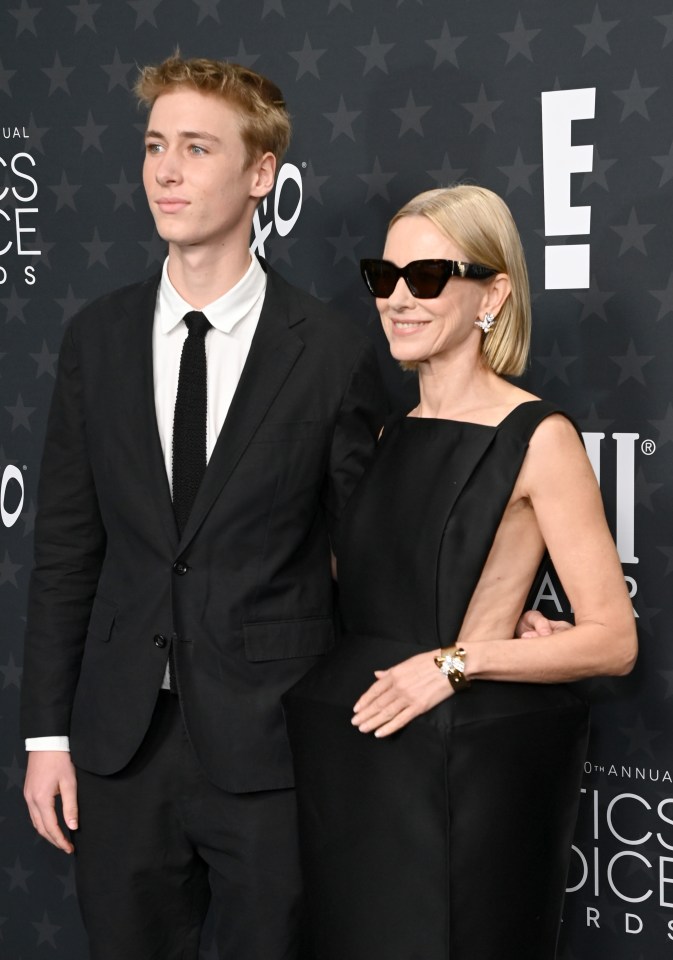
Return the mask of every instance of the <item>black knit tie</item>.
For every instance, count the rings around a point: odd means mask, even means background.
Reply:
[[[205,337],[212,325],[202,312],[192,311],[183,318],[189,332],[181,354],[178,385],[174,416],[173,441],[173,504],[179,531],[183,532],[206,467],[207,387],[207,375]]]

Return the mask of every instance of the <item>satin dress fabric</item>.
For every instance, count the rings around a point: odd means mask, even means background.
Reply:
[[[301,849],[315,960],[554,960],[588,735],[588,706],[569,686],[477,681],[385,739],[363,734],[350,724],[353,704],[374,680],[373,674],[423,650],[449,645],[456,639],[536,426],[557,409],[542,401],[530,401],[514,409],[498,427],[448,420],[401,418],[385,428],[373,464],[354,493],[344,515],[338,566],[343,633],[335,648],[283,698],[295,765]]]

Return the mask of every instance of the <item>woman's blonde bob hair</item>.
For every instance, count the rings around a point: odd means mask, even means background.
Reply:
[[[527,361],[530,342],[531,320],[530,294],[527,269],[520,237],[509,209],[502,199],[490,190],[477,186],[461,184],[452,187],[436,189],[421,193],[402,207],[391,220],[388,229],[405,217],[422,216],[431,221],[435,227],[459,247],[469,262],[484,265],[508,276],[511,284],[511,292],[501,309],[490,332],[482,337],[482,357],[495,373],[516,376],[523,374]]]

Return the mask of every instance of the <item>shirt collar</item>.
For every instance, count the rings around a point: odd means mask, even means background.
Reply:
[[[225,333],[231,333],[235,326],[248,314],[260,297],[264,295],[266,287],[266,275],[257,258],[252,256],[249,268],[236,285],[216,300],[203,307],[202,311],[215,328]],[[186,314],[194,309],[178,292],[173,285],[168,274],[169,257],[163,263],[159,292],[159,326],[162,333],[167,334],[181,321]]]

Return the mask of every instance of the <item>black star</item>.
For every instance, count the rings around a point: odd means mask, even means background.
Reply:
[[[115,212],[120,206],[128,206],[131,210],[135,210],[135,205],[133,199],[133,194],[139,189],[140,184],[136,182],[129,182],[126,177],[124,169],[122,167],[118,183],[114,184],[106,184],[107,188],[112,191],[115,197],[115,203],[114,208]]]
[[[597,149],[594,145],[593,166],[592,171],[585,173],[582,182],[582,192],[590,186],[594,184],[601,187],[606,191],[609,191],[605,173],[617,162],[616,159],[609,159],[601,160]]]
[[[81,185],[69,184],[66,177],[65,171],[62,170],[60,184],[48,187],[56,194],[57,202],[55,212],[58,212],[62,207],[67,206],[76,211],[74,196],[77,191],[81,189]]]
[[[607,37],[608,33],[618,25],[619,21],[604,21],[601,16],[599,10],[598,5],[596,5],[591,22],[586,24],[575,25],[575,29],[581,32],[585,37],[585,42],[582,57],[596,46],[611,55],[609,43]]]
[[[220,0],[192,0],[199,9],[199,13],[197,21],[197,25],[201,24],[202,21],[208,17],[210,17],[218,23],[220,23],[218,8]]]
[[[533,358],[545,367],[545,372],[543,383],[544,384],[553,379],[558,379],[565,384],[569,383],[566,372],[566,368],[576,361],[578,357],[572,356],[563,356],[560,352],[557,341],[554,340],[550,355],[541,355]]]
[[[606,432],[608,427],[614,422],[613,419],[599,418],[594,402],[590,406],[588,414],[585,417],[578,419],[583,432]]]
[[[0,60],[0,91],[2,91],[11,97],[12,95],[9,84],[11,79],[17,71],[3,68],[2,60]]]
[[[102,148],[100,142],[100,136],[108,127],[104,125],[96,125],[91,111],[88,112],[87,122],[85,126],[75,126],[74,129],[83,137],[82,148],[82,153],[90,147],[92,147],[102,152]]]
[[[243,40],[239,40],[238,49],[236,53],[231,59],[237,63],[250,68],[259,58],[260,54],[247,53]]]
[[[4,872],[8,874],[10,878],[10,884],[9,888],[10,892],[17,888],[28,892],[27,879],[32,875],[33,871],[23,869],[19,858],[17,857],[13,867],[7,867],[3,868]]]
[[[3,690],[9,686],[14,686],[19,690],[22,670],[15,662],[12,654],[10,651],[8,663],[4,666],[0,666],[0,672],[4,675]]]
[[[659,184],[659,188],[673,178],[673,143],[672,141],[668,154],[651,157],[655,163],[662,167],[662,176]]]
[[[68,94],[70,93],[67,82],[67,76],[75,69],[65,67],[60,60],[59,54],[55,53],[54,64],[52,68],[43,68],[42,71],[46,74],[50,81],[49,95],[51,95],[59,88]]]
[[[312,48],[308,35],[306,33],[302,50],[288,53],[290,56],[297,61],[298,67],[296,80],[300,79],[305,73],[310,73],[319,79],[319,74],[317,66],[317,62],[326,51],[325,49],[318,49]]]
[[[642,717],[638,715],[634,726],[629,728],[625,727],[620,728],[621,732],[629,738],[629,742],[626,752],[627,756],[637,751],[642,751],[646,753],[654,760],[654,754],[650,745],[652,741],[661,735],[661,731],[652,730],[648,730],[643,721]]]
[[[352,236],[349,234],[345,219],[342,223],[341,234],[337,237],[328,237],[326,241],[335,247],[335,254],[333,264],[335,265],[343,259],[347,259],[356,264],[357,260],[354,251],[355,246],[362,241],[363,236]]]
[[[606,322],[608,320],[605,309],[605,303],[615,296],[615,292],[602,292],[599,287],[596,278],[592,275],[589,289],[585,292],[572,291],[572,295],[584,305],[580,317],[580,322],[594,315]]]
[[[38,934],[37,943],[38,947],[43,943],[48,943],[51,947],[56,948],[54,936],[61,928],[60,926],[53,924],[49,921],[48,915],[45,910],[42,921],[38,922],[31,922]]]
[[[121,86],[125,90],[129,90],[129,85],[127,79],[128,72],[134,68],[134,63],[123,63],[120,58],[117,48],[115,48],[113,63],[106,65],[101,65],[101,69],[108,74],[109,79],[108,86],[108,93],[117,86]]]
[[[637,472],[635,479],[635,503],[640,505],[651,512],[654,511],[651,500],[652,494],[664,484],[658,483],[649,483],[646,478],[641,466]]]
[[[400,131],[397,138],[401,138],[407,131],[412,130],[423,137],[423,132],[421,124],[421,119],[425,113],[429,111],[431,107],[416,106],[412,91],[410,89],[405,106],[400,108],[392,108],[392,112],[401,120]]]
[[[636,216],[635,208],[632,207],[627,223],[622,226],[613,226],[611,229],[621,237],[622,241],[618,255],[621,257],[624,253],[633,248],[634,248],[646,255],[647,253],[644,242],[644,237],[657,225],[653,224],[640,224]]]
[[[498,34],[508,45],[508,52],[506,60],[506,64],[510,62],[516,55],[520,54],[532,62],[532,55],[530,49],[530,43],[540,31],[539,29],[526,30],[520,12],[517,15],[516,23],[513,30]]]
[[[498,168],[508,179],[508,184],[506,190],[506,196],[520,188],[530,195],[532,195],[532,189],[530,183],[530,179],[534,172],[540,168],[540,164],[526,164],[523,159],[521,150],[518,146],[514,161],[511,165],[499,166]]]
[[[166,256],[167,249],[165,241],[162,240],[154,230],[149,241],[138,241],[139,245],[146,251],[147,257],[145,266],[149,267],[154,264],[163,262]]]
[[[61,306],[63,313],[61,323],[64,324],[86,303],[86,298],[75,298],[71,285],[68,285],[66,296],[65,298],[56,298],[56,302]]]
[[[664,578],[673,573],[673,547],[665,546],[656,548],[666,557],[667,563],[666,567],[662,575]],[[671,675],[673,676],[673,671]]]
[[[322,205],[323,201],[320,192],[322,185],[331,178],[327,176],[319,176],[314,172],[312,162],[308,161],[302,178],[303,192],[303,196],[306,200],[310,198]]]
[[[624,102],[624,106],[620,120],[622,122],[633,113],[638,113],[646,119],[650,119],[646,104],[646,101],[660,88],[656,87],[648,88],[642,86],[639,80],[637,71],[635,70],[630,84],[628,88],[623,90],[613,91],[615,95]]]
[[[352,13],[352,9],[351,0],[330,0],[328,10],[328,14],[330,13],[339,6],[343,6]]]
[[[27,131],[30,141],[31,147],[31,151],[37,151],[43,154],[45,152],[42,146],[42,139],[49,128],[38,128],[35,123],[32,112],[29,116],[29,122],[27,126]]]
[[[10,296],[5,298],[0,298],[0,302],[5,306],[5,322],[16,319],[25,324],[25,317],[23,311],[24,307],[29,303],[29,298],[19,298],[15,285],[12,285]]]
[[[662,47],[666,47],[673,39],[673,13],[663,15],[654,17],[654,19],[661,23],[666,29],[666,31]]]
[[[645,386],[645,380],[642,372],[642,368],[653,359],[653,356],[641,356],[637,354],[633,341],[630,339],[626,354],[622,356],[611,356],[610,359],[621,368],[621,370],[618,382],[618,386],[630,379],[635,379]]]
[[[161,4],[162,0],[126,0],[129,4],[136,12],[136,17],[135,30],[146,21],[152,26],[157,27],[155,16],[154,16],[156,8]]]
[[[663,419],[651,419],[647,421],[658,431],[658,445],[661,446],[669,442],[673,443],[673,405],[669,403],[667,407],[665,415]]]
[[[57,879],[63,884],[63,900],[76,896],[74,868],[71,866],[67,874],[57,876]]]
[[[493,120],[493,114],[499,107],[503,101],[489,101],[486,96],[484,84],[481,84],[477,100],[473,102],[465,102],[460,105],[473,115],[469,133],[471,133],[480,126],[485,126],[495,133],[495,126]]]
[[[24,537],[30,534],[34,531],[35,518],[36,514],[36,508],[34,503],[31,499],[28,509],[21,514],[20,517],[24,524],[24,531],[23,535]]]
[[[658,299],[661,305],[657,318],[657,322],[670,313],[673,313],[673,271],[669,276],[666,288],[659,290],[653,290],[648,292],[657,299]]]
[[[292,266],[290,251],[293,246],[298,242],[296,238],[288,237],[290,236],[283,237],[276,235],[273,239],[270,250],[270,255],[269,259],[274,266],[281,261],[285,261],[290,266]]]
[[[68,5],[68,9],[76,16],[75,34],[84,26],[89,27],[93,33],[97,33],[93,18],[100,5],[97,3],[89,3],[88,0],[79,0],[78,5]]]
[[[20,765],[15,755],[13,758],[11,766],[1,768],[7,778],[7,785],[6,790],[8,791],[13,788],[21,789],[22,787],[25,776],[25,766]]]
[[[436,182],[439,187],[449,186],[458,183],[468,168],[453,168],[446,152],[443,157],[442,166],[440,169],[428,171],[429,176]]]
[[[658,670],[659,675],[666,681],[667,687],[665,692],[663,698],[666,699],[670,698],[673,694],[673,670]]]
[[[388,70],[385,58],[388,53],[396,44],[384,44],[380,42],[376,28],[374,27],[371,42],[367,45],[355,47],[365,58],[365,64],[363,74],[364,76],[373,68],[379,68],[383,73],[387,74]]]
[[[264,20],[268,13],[274,11],[284,18],[285,14],[283,7],[283,0],[264,0],[264,4],[261,16]]]
[[[384,200],[389,201],[389,196],[387,186],[390,181],[396,177],[397,173],[391,173],[387,174],[383,173],[378,157],[375,157],[372,172],[371,174],[360,174],[357,176],[367,184],[367,194],[365,200],[366,203],[375,196],[381,196]]]
[[[45,373],[55,378],[55,364],[58,357],[58,353],[50,353],[46,341],[43,340],[40,353],[30,353],[31,358],[36,361],[37,365],[36,379],[40,377]]]
[[[322,115],[332,124],[333,128],[330,141],[334,141],[339,135],[344,135],[355,141],[355,136],[352,129],[352,125],[356,118],[360,116],[361,111],[348,111],[342,94],[339,100],[339,105],[337,111],[333,112],[326,112]]]
[[[465,41],[466,37],[451,37],[447,21],[444,21],[440,37],[435,40],[426,40],[425,43],[435,50],[435,61],[432,69],[436,69],[442,64],[446,62],[450,63],[457,68],[458,64],[456,53],[459,46]]]
[[[12,433],[20,426],[30,432],[31,428],[29,418],[34,411],[36,407],[26,407],[22,398],[20,393],[14,406],[5,406],[5,410],[9,412],[12,417]]]
[[[8,11],[17,21],[17,37],[26,30],[37,36],[34,20],[41,11],[41,8],[32,8],[28,6],[28,0],[21,0],[20,7],[8,10]]]
[[[95,226],[92,240],[88,242],[81,242],[81,245],[87,250],[89,257],[87,266],[90,267],[99,262],[106,267],[108,266],[106,255],[108,250],[113,244],[113,242],[103,242],[99,236],[98,227]]]

